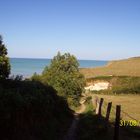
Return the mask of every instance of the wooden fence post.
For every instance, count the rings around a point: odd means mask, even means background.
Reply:
[[[111,112],[112,102],[109,102],[107,107],[106,120],[108,123],[109,119],[110,113]]]
[[[116,117],[115,122],[114,135],[114,140],[119,140],[119,134],[120,120],[121,107],[122,106],[118,105],[116,107]]]
[[[101,111],[104,99],[102,97],[100,100],[99,106],[99,110],[98,115],[101,116]]]
[[[98,97],[95,97],[95,102],[96,106],[95,113],[98,114],[99,110],[99,101]]]

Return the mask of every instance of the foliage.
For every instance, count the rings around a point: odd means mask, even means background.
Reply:
[[[31,78],[32,81],[40,81],[40,75],[39,75],[35,72]]]
[[[11,79],[14,81],[22,81],[23,80],[23,76],[21,75],[13,75],[8,78]]]
[[[78,66],[79,66],[77,59],[72,55],[68,54],[70,53],[66,53],[63,55],[61,55],[59,51],[58,53],[52,60],[50,66],[46,67],[43,72],[42,75],[42,79],[43,83],[44,83],[48,84],[52,86],[57,90],[59,95],[64,97],[68,99],[68,98],[73,100],[73,104],[74,103],[78,102],[79,98],[80,97],[82,92],[84,88],[85,80],[83,75],[81,74],[80,74]]]
[[[114,81],[112,81],[112,86],[113,84],[112,88],[112,92],[117,94],[124,93],[129,94],[127,93],[132,94],[139,94],[140,92],[140,77],[122,77],[118,78]]]
[[[28,139],[26,140],[32,139],[53,140],[62,139],[63,135],[69,126],[72,118],[71,111],[68,107],[67,103],[62,97],[58,97],[55,90],[51,87],[49,86],[45,86],[39,82],[33,81],[20,81],[15,78],[15,80],[7,80],[1,79],[0,82],[0,113],[1,111],[0,120],[0,126],[1,138],[2,140],[6,139],[11,140],[19,140],[19,139],[23,140]],[[61,125],[64,124],[63,126]]]
[[[6,77],[7,79],[10,73],[10,67],[9,58],[7,56],[7,50],[4,44],[3,43],[2,36],[0,36],[0,78],[4,78],[5,79]]]
[[[100,81],[108,81],[110,83],[111,87],[110,89],[106,90],[97,91],[93,91],[94,93],[113,94],[140,94],[140,77],[124,76],[107,76],[109,77],[105,76],[106,77],[102,76],[104,77],[99,77],[87,79],[87,82]]]

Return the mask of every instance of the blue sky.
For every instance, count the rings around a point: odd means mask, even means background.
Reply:
[[[65,52],[69,52],[75,55],[80,59],[106,60],[127,58],[134,56],[140,56],[140,0],[0,0],[1,7],[0,22],[0,34],[2,34],[4,38],[4,41],[7,46],[10,57],[14,57],[41,58],[52,58],[58,51]]]

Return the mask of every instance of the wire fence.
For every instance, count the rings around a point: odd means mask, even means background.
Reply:
[[[121,119],[130,120],[131,120],[140,121],[134,117],[127,112],[121,109]],[[116,107],[116,106],[112,104],[112,106],[110,114],[110,121],[113,121],[111,122],[115,121]],[[104,100],[102,108],[102,114],[105,115],[106,115],[107,105],[108,107],[108,102],[107,102]]]
[[[137,119],[131,115],[126,111],[121,108],[121,119],[127,120],[131,120],[140,121],[140,120]],[[115,105],[112,103],[110,115],[110,121],[113,122],[115,121],[115,116],[116,118],[115,114],[116,116],[116,105]],[[103,101],[102,110],[102,115],[105,117],[108,105],[108,104],[107,100],[105,100]],[[100,100],[98,96],[93,97],[96,98],[94,99],[96,103],[97,101],[99,103]]]
[[[97,95],[95,98],[94,96],[94,100],[92,99],[95,103],[93,104],[96,104],[96,111],[97,109],[96,114],[98,114],[100,118],[100,116],[101,116],[105,118],[106,122],[109,122],[107,123],[111,124],[111,129],[112,127],[114,132],[113,140],[119,140],[120,131],[119,133],[120,126],[121,126],[125,126],[125,127],[123,127],[123,131],[127,128],[127,131],[129,128],[129,133],[130,135],[133,134],[140,135],[140,127],[137,127],[138,124],[140,124],[140,121],[131,115],[127,112],[125,110],[121,109],[121,105],[117,105],[112,103],[113,102],[107,102],[107,100],[102,99],[104,98],[99,98]],[[127,127],[128,126],[133,126],[133,130],[132,127],[130,131],[130,127]],[[122,122],[124,122],[123,125],[122,124]],[[93,98],[93,95],[92,97]],[[121,130],[122,132],[122,129]]]

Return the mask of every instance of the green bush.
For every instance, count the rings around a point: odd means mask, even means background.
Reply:
[[[70,53],[64,53],[66,54],[62,55],[58,52],[57,56],[55,56],[52,60],[50,65],[44,69],[44,70],[41,77],[43,83],[48,84],[54,87],[60,96],[64,97],[65,99],[72,98],[73,100],[73,104],[77,104],[82,92],[84,88],[85,80],[83,75],[81,74],[80,74],[78,66],[79,66],[77,59],[72,55],[68,54]]]
[[[9,58],[7,56],[7,50],[4,44],[3,43],[2,37],[0,34],[0,79],[3,79],[8,78],[8,77],[10,73],[10,67]]]

